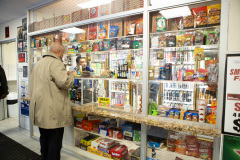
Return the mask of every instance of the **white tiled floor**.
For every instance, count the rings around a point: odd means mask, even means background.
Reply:
[[[22,128],[18,127],[19,125],[18,118],[10,118],[0,121],[0,132],[4,134],[14,140],[28,148],[40,155],[40,146],[39,142],[30,138],[30,133],[29,131]],[[64,153],[61,153],[61,160],[77,160],[77,158],[71,156]]]

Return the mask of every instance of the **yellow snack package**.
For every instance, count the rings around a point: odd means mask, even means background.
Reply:
[[[185,36],[183,35],[177,35],[176,38],[176,45],[177,47],[181,47],[185,45],[184,44]]]
[[[209,26],[214,25],[220,25],[220,21],[221,9],[221,4],[217,4],[215,5],[207,6],[208,14],[208,24]]]

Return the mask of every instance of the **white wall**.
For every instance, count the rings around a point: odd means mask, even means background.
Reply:
[[[240,0],[230,0],[230,4],[229,21],[229,27],[228,44],[228,50],[231,51],[240,51],[240,16]],[[222,23],[224,23],[223,21]]]
[[[17,27],[22,26],[22,19],[26,18],[26,16],[22,17],[21,17],[5,23],[0,24],[0,41],[9,40],[7,39],[16,38],[17,36]],[[9,38],[5,38],[5,27],[6,27],[9,26],[9,34],[10,32],[9,36],[10,36]]]

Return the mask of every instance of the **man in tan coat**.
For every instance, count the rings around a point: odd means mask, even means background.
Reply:
[[[55,42],[52,45],[49,53],[43,56],[43,59],[38,62],[34,67],[31,76],[31,90],[30,97],[31,95],[30,112],[31,124],[39,127],[40,135],[40,140],[42,159],[45,160],[59,160],[62,146],[62,142],[64,129],[65,126],[69,126],[73,124],[72,109],[71,111],[70,100],[68,89],[73,85],[74,81],[74,77],[72,73],[67,72],[63,63],[62,58],[65,51],[64,47],[59,43]]]

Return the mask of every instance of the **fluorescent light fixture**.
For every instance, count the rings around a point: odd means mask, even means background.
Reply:
[[[77,6],[83,8],[90,8],[102,5],[111,3],[112,0],[90,0],[90,1],[83,3],[78,4]]]
[[[175,18],[180,17],[187,16],[191,15],[191,12],[188,6],[186,6],[184,7],[175,8],[171,9],[163,10],[159,12],[161,14],[167,19]]]
[[[84,30],[79,28],[73,27],[74,28],[69,28],[61,30],[63,32],[76,34],[80,33],[84,33],[85,31]]]

